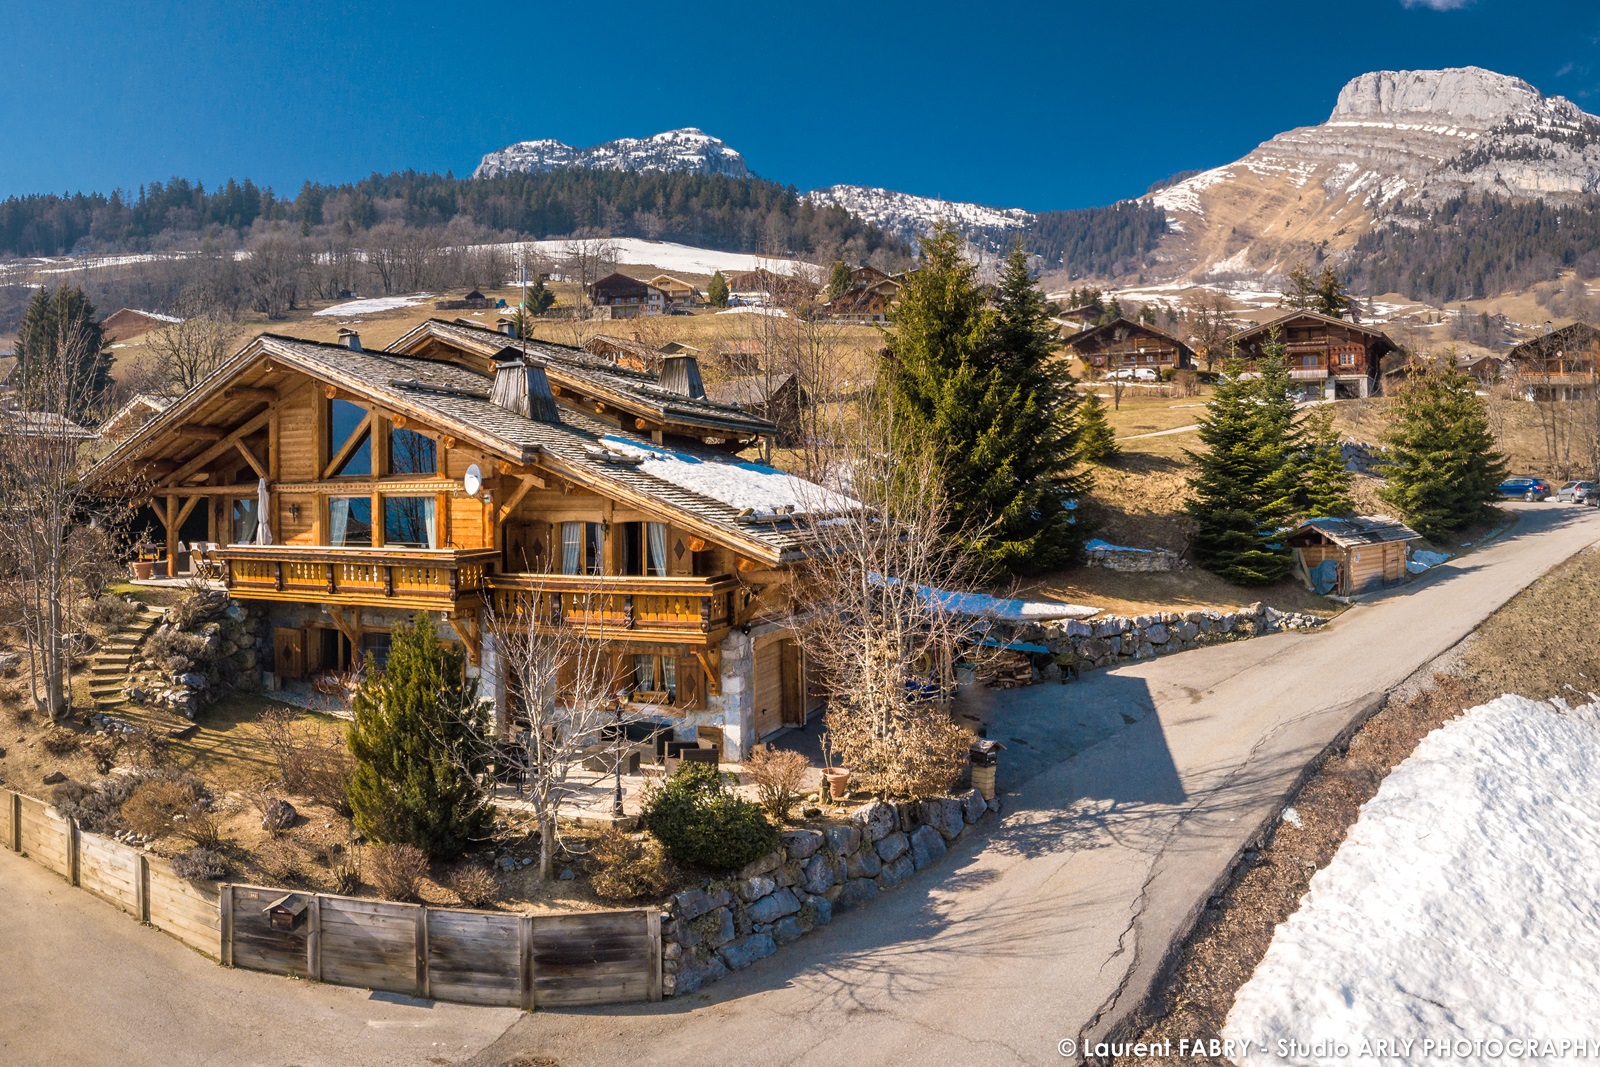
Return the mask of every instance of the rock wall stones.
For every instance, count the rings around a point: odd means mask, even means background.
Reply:
[[[192,720],[200,708],[234,689],[257,687],[261,681],[261,665],[270,651],[265,618],[241,602],[230,599],[225,593],[204,593],[168,609],[163,620],[147,640],[124,692],[129,702],[170,709]]]
[[[1120,572],[1169,572],[1184,565],[1177,554],[1165,548],[1142,549],[1113,546],[1105,546],[1085,550],[1085,561],[1087,565]]]
[[[877,800],[854,811],[846,823],[821,830],[802,828],[783,831],[781,847],[732,876],[675,895],[662,926],[665,994],[682,996],[774,953],[778,948],[830,922],[835,910],[858,907],[944,857],[950,846],[992,809],[975,789],[956,796],[895,805]]]

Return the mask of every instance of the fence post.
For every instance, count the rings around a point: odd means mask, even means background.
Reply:
[[[141,851],[136,854],[135,887],[139,922],[148,924],[150,920],[150,891],[148,857]]]
[[[535,1008],[534,962],[533,943],[533,915],[520,916],[519,931],[519,943],[521,1002],[522,1010],[531,1011]]]
[[[20,853],[22,849],[22,797],[20,793],[10,792],[11,836],[11,850]]]
[[[647,999],[651,1001],[660,1001],[663,997],[663,948],[661,936],[661,913],[653,908],[645,912],[648,961],[647,966]]]
[[[416,914],[415,950],[416,954],[416,979],[417,997],[429,1000],[429,981],[428,910],[427,906],[419,905]]]
[[[223,884],[220,888],[219,902],[221,943],[220,948],[220,959],[223,966],[233,967],[233,950],[234,932],[233,928],[234,888],[232,884]]]
[[[320,982],[322,977],[321,936],[321,894],[313,894],[309,904],[309,909],[307,944],[307,979]]]
[[[79,876],[80,860],[79,853],[81,837],[79,827],[75,819],[68,818],[67,823],[67,878],[70,886],[78,887],[80,883]]]

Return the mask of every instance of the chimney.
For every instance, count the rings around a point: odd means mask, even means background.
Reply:
[[[663,356],[659,378],[662,386],[671,391],[696,399],[704,399],[706,395],[696,357],[688,354],[669,354]]]
[[[516,319],[505,317],[497,319],[496,324],[497,330],[505,335],[514,339],[520,339],[520,335]]]
[[[347,328],[341,328],[338,333],[338,343],[353,351],[361,352],[363,349],[358,331]]]
[[[556,424],[561,422],[559,412],[543,364],[518,358],[496,361],[490,398],[493,403],[537,421]]]

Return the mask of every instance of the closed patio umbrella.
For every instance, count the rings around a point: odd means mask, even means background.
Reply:
[[[261,545],[271,545],[273,542],[268,520],[269,510],[269,492],[266,479],[262,478],[258,480],[257,503],[257,517],[256,544]]]

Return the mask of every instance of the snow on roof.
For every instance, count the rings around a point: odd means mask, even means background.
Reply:
[[[627,462],[651,476],[750,514],[742,517],[757,519],[778,519],[804,515],[827,515],[856,510],[861,506],[857,501],[796,476],[762,464],[732,459],[715,461],[697,455],[660,446],[645,448],[623,437],[608,434],[600,439],[604,450],[615,455],[614,461]],[[596,454],[595,458],[606,462],[607,456]]]
[[[1221,1036],[1250,1042],[1250,1051],[1235,1060],[1245,1067],[1279,1063],[1278,1042],[1357,1041],[1364,1035],[1403,1041],[1433,1038],[1586,1037],[1585,1024],[1600,1017],[1600,985],[1594,980],[1600,952],[1600,913],[1592,905],[1600,862],[1600,706],[1567,707],[1505,695],[1433,730],[1385,780],[1327,867],[1315,875],[1298,912],[1281,926],[1250,980],[1239,990]],[[1378,1064],[1369,1054],[1344,1057],[1294,1058],[1294,1062]],[[1464,1062],[1498,1062],[1499,1057],[1467,1056]]]

